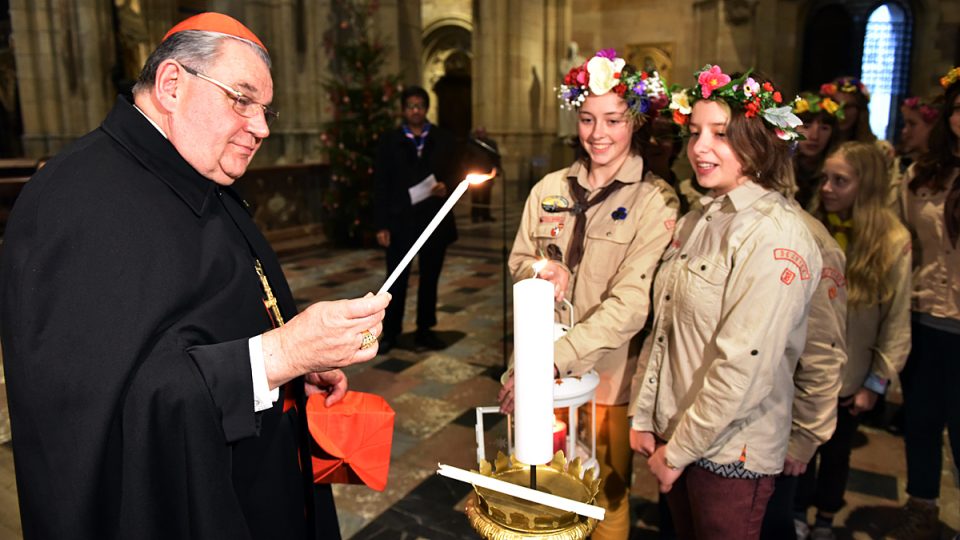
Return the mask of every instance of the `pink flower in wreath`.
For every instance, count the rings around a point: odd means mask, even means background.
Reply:
[[[722,72],[719,66],[713,65],[707,70],[702,71],[699,75],[698,82],[701,86],[701,94],[703,98],[709,98],[713,91],[726,85],[731,81],[730,77]]]

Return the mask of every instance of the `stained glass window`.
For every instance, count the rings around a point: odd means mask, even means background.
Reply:
[[[871,92],[870,111],[870,128],[879,139],[890,139],[894,128],[895,116],[898,112],[896,105],[906,92],[907,63],[909,52],[910,29],[905,11],[900,5],[894,2],[888,2],[877,7],[869,16],[866,28],[863,50],[861,80]]]

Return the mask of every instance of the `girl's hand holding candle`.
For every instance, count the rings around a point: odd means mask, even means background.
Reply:
[[[563,300],[565,291],[569,283],[570,275],[569,271],[562,265],[555,261],[542,259],[534,264],[535,276],[548,281],[554,285],[554,300],[559,303]]]

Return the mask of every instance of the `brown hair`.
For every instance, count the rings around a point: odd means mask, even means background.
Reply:
[[[958,139],[951,129],[949,122],[954,110],[954,103],[960,94],[960,81],[954,83],[945,90],[941,109],[932,129],[929,137],[927,153],[920,157],[915,165],[916,169],[914,177],[908,187],[915,193],[918,187],[924,186],[939,192],[948,189],[953,178],[954,168],[958,162],[953,153],[958,144]]]
[[[758,116],[748,118],[743,110],[731,109],[725,101],[716,100],[727,112],[729,118],[726,133],[730,146],[740,161],[743,175],[750,177],[757,183],[765,188],[783,193],[796,190],[791,160],[791,143],[778,137],[771,126]]]

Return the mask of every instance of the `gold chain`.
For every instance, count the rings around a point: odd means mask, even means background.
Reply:
[[[277,300],[272,291],[267,278],[264,273],[260,261],[255,258],[255,266],[258,277],[259,276],[266,298],[264,304],[268,310],[270,310],[279,326],[283,326],[284,320],[278,306]]]

